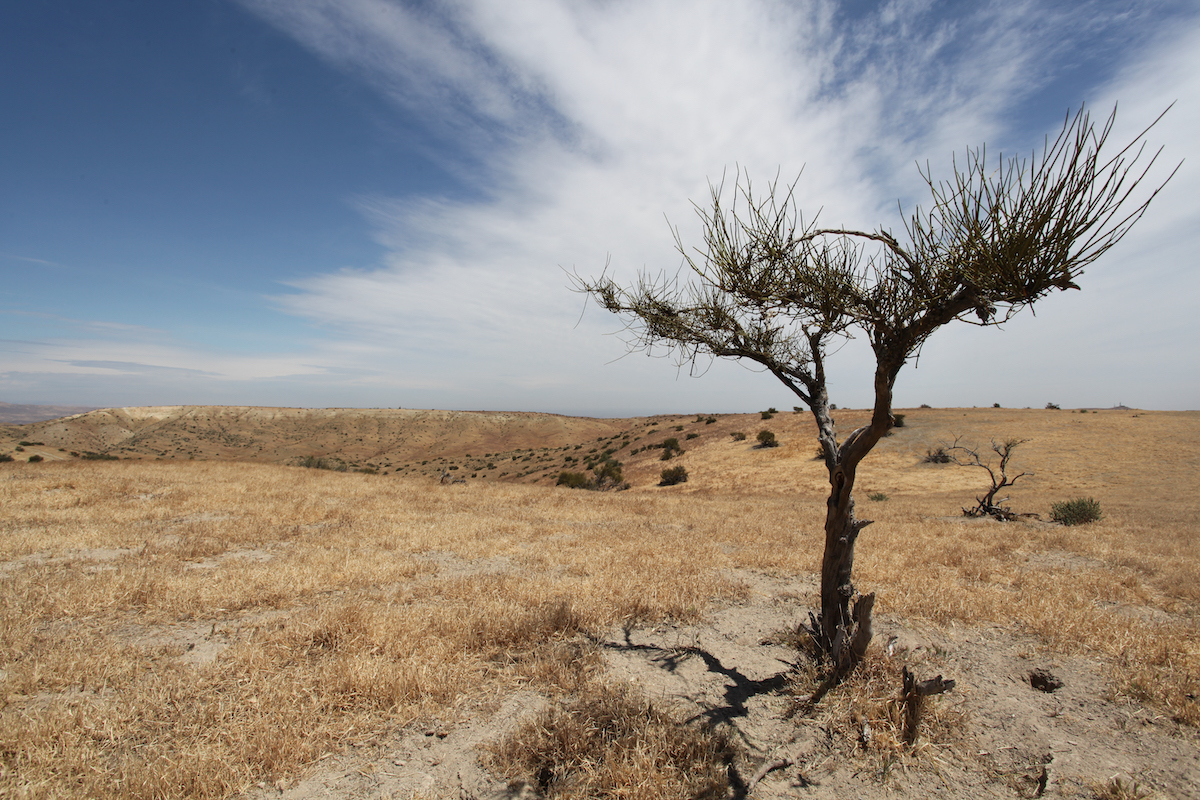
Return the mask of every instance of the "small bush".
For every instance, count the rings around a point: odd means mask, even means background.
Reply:
[[[1078,498],[1053,504],[1051,510],[1051,520],[1069,526],[1091,523],[1102,518],[1102,514],[1099,503],[1091,498]]]
[[[924,409],[928,409],[933,408],[928,404],[923,403],[918,407]]]
[[[933,463],[940,464],[949,463],[953,460],[943,447],[939,447],[935,450],[929,450],[926,455],[922,460],[923,463]]]
[[[698,438],[699,434],[697,433],[691,432],[686,435],[685,439],[689,440],[691,439]]]
[[[118,457],[113,455],[102,453],[97,453],[90,451],[85,451],[81,457],[86,460],[118,460]]]
[[[761,416],[762,420],[768,420],[773,419],[774,413],[770,411],[762,411]]]
[[[6,454],[0,454],[0,463],[7,462],[11,462],[15,460],[13,456],[9,454],[5,453]]]
[[[678,432],[679,432],[683,431],[684,427],[683,425],[676,425],[678,426],[674,426],[674,430]]]
[[[24,452],[26,447],[19,445],[15,447],[15,451],[18,452]]]
[[[28,463],[36,463],[40,462],[44,460],[43,456],[34,454],[36,455],[31,455],[28,459]]]
[[[1060,410],[1060,405],[1053,403],[1047,403],[1045,407],[1046,410]]]
[[[596,466],[593,471],[596,477],[596,484],[598,488],[615,487],[619,488],[623,486],[624,482],[621,462],[612,459],[608,459]]]
[[[995,408],[1001,408],[1001,405],[998,403],[994,403],[992,407]]]
[[[798,414],[803,412],[805,410],[801,407],[797,406],[793,406],[793,412]]]
[[[774,407],[770,407],[769,409],[768,407],[767,413],[773,414],[777,414],[778,410]]]
[[[562,471],[559,476],[556,485],[561,486],[565,486],[572,489],[589,488],[591,483],[586,474],[581,472],[576,472]]]
[[[906,414],[893,414],[894,423],[894,427],[898,428],[905,427],[905,422]]]
[[[832,402],[829,406],[830,410],[837,410],[838,408],[837,404],[833,403]]]
[[[868,499],[872,501],[879,502],[886,501],[890,498],[886,493],[880,492],[872,492],[867,494]]]
[[[761,430],[756,437],[761,447],[777,447],[779,444],[774,433],[768,430]]]
[[[680,446],[678,439],[674,437],[672,437],[663,441],[661,445],[662,448],[669,451],[678,451],[682,452]]]
[[[682,466],[678,466],[662,470],[660,486],[666,486],[675,485],[688,481],[688,474],[686,468]]]
[[[746,438],[746,434],[743,432],[731,432],[730,435],[734,441],[744,441]]]

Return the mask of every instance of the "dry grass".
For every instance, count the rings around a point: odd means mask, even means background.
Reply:
[[[511,782],[536,786],[539,796],[556,800],[629,797],[652,800],[721,800],[729,795],[728,765],[736,759],[736,750],[725,736],[698,723],[680,724],[679,714],[658,708],[626,687],[597,683],[561,705],[550,708],[490,749],[490,766]]]
[[[677,460],[692,476],[687,484],[655,489],[661,464],[652,456],[625,469],[634,491],[604,494],[510,484],[437,485],[428,481],[221,462],[63,462],[0,465],[0,791],[15,796],[228,797],[260,782],[287,779],[328,752],[377,738],[411,722],[451,718],[521,686],[562,701],[546,733],[641,700],[602,689],[602,661],[591,641],[618,624],[700,620],[709,609],[739,600],[747,589],[727,576],[739,568],[788,575],[815,572],[820,556],[823,467],[811,460],[810,422],[786,413],[769,423],[784,445],[759,451],[727,435],[747,420],[730,416],[706,427]],[[878,592],[880,612],[940,625],[992,623],[1038,634],[1048,648],[1093,654],[1111,666],[1115,692],[1192,725],[1200,724],[1199,561],[1194,527],[1200,502],[1189,486],[1200,462],[1200,419],[1197,415],[917,410],[860,470],[859,495],[880,491],[891,499],[859,505],[875,522],[859,540],[858,585]],[[1045,512],[1054,501],[1087,494],[1101,501],[1105,519],[1076,529],[1037,523],[964,523],[956,514],[982,487],[975,471],[919,463],[926,450],[956,435],[1032,438],[1015,466],[1038,473],[1012,492],[1015,510]],[[871,754],[883,763],[896,755],[891,706],[898,683],[882,656],[828,702],[829,724],[847,726],[858,712],[878,730]],[[669,757],[647,754],[641,766],[692,763],[689,747],[721,747],[698,738]],[[648,727],[621,735],[662,739]],[[577,778],[554,779],[570,797]],[[1146,452],[1170,454],[1147,465]]]

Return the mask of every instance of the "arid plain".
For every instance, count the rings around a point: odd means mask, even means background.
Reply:
[[[795,628],[815,607],[826,483],[809,416],[792,413],[589,419],[518,413],[168,407],[103,410],[50,422],[0,426],[0,523],[0,794],[16,797],[815,797],[1197,797],[1200,780],[1200,493],[1200,413],[1099,410],[915,409],[859,468],[858,515],[876,521],[861,535],[856,566],[858,588],[878,593],[876,637],[864,665],[811,708],[817,672],[795,645]],[[1007,493],[1014,511],[1040,515],[1009,523],[964,519],[960,511],[989,485],[984,471],[922,460],[957,437],[985,448],[990,440],[1025,439],[1011,466],[1027,474]],[[929,700],[917,745],[902,743],[898,698],[901,667],[956,680],[954,691]],[[628,491],[593,492],[554,486],[561,471],[584,471],[604,455],[621,460]],[[1079,497],[1097,499],[1105,516],[1071,528],[1047,522],[1052,503]],[[658,486],[666,466],[685,466],[687,483]],[[1030,685],[1035,670],[1063,682],[1053,693]],[[863,411],[839,411],[843,434],[867,418]],[[781,447],[757,448],[756,433],[775,432]],[[676,438],[684,453],[662,461],[667,438]]]

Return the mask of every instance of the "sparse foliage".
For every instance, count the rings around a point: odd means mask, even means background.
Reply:
[[[1097,129],[1081,109],[1037,157],[989,162],[984,149],[969,152],[944,183],[923,172],[932,199],[928,209],[918,208],[904,222],[904,243],[883,226],[872,231],[820,227],[797,211],[791,188],[771,184],[764,200],[739,172],[731,201],[721,184],[711,188],[711,207],[696,206],[703,228],[703,247],[692,250],[676,231],[676,244],[694,281],[645,276],[630,288],[622,287],[606,274],[594,280],[576,276],[576,287],[628,321],[630,349],[669,348],[682,364],[696,364],[708,358],[744,359],[763,367],[794,392],[814,416],[830,479],[821,580],[821,613],[810,632],[842,673],[862,656],[871,636],[871,595],[864,596],[860,614],[851,575],[856,538],[869,521],[855,518],[853,492],[858,465],[895,423],[891,410],[896,375],[938,328],[955,321],[984,326],[999,325],[1051,293],[1075,288],[1084,269],[1120,240],[1143,215],[1158,189],[1134,198],[1158,155],[1144,153],[1144,133],[1110,156],[1109,138],[1116,113]],[[840,440],[835,432],[826,382],[826,357],[855,333],[868,339],[876,359],[872,421]]]

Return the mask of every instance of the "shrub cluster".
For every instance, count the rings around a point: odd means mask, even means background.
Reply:
[[[666,486],[675,485],[688,481],[688,474],[686,468],[681,465],[662,470],[660,486]]]
[[[306,468],[320,469],[341,472],[345,472],[349,469],[344,462],[310,455],[301,459],[299,465]],[[457,469],[457,467],[452,468]]]
[[[85,451],[80,457],[85,460],[119,460],[118,457],[110,454],[102,453],[98,453],[90,451]]]
[[[583,472],[562,471],[555,484],[573,489],[583,489],[596,491],[621,490],[629,488],[629,484],[624,481],[621,462],[607,457],[593,468],[591,477]]]
[[[1078,498],[1053,504],[1051,510],[1051,520],[1069,526],[1084,524],[1100,520],[1102,515],[1099,503],[1091,498]]]

